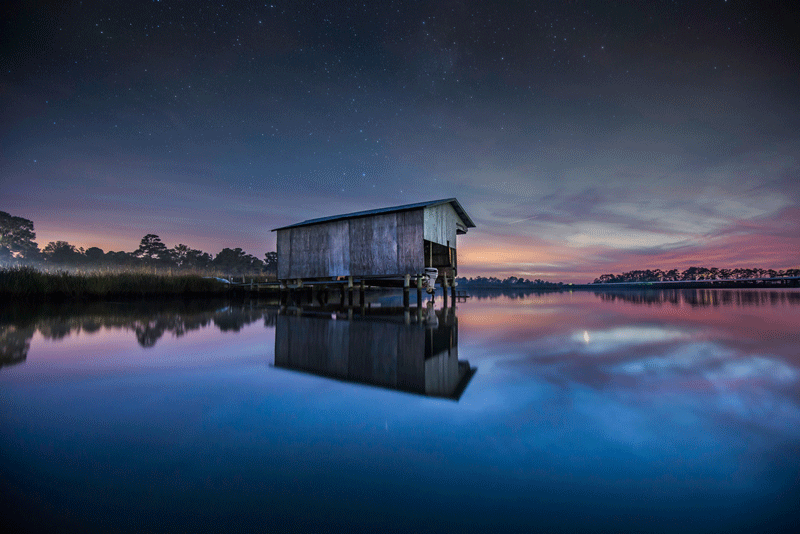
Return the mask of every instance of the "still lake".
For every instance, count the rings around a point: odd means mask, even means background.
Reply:
[[[0,481],[4,505],[3,523],[24,531],[91,531],[448,532],[452,531],[589,532],[774,532],[795,528],[800,500],[800,290],[786,289],[530,293],[474,292],[467,302],[403,310],[401,295],[372,295],[366,309],[324,307],[284,308],[260,302],[113,303],[3,308],[0,323]]]

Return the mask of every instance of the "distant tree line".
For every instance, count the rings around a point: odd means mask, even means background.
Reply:
[[[702,267],[690,267],[682,272],[677,269],[665,271],[659,269],[651,270],[635,270],[618,274],[604,274],[594,280],[594,284],[636,282],[685,281],[700,280],[732,280],[754,278],[768,278],[800,276],[800,269],[775,270],[771,269],[750,268],[721,269],[714,267],[710,268]]]
[[[553,287],[554,288],[564,286],[561,282],[555,283],[546,281],[539,279],[531,280],[514,276],[509,277],[501,280],[495,277],[484,277],[480,276],[475,278],[456,278],[457,285],[465,287],[487,287],[510,288],[539,288],[541,289]]]
[[[35,241],[36,237],[32,221],[0,211],[0,264],[5,266],[26,265],[61,268],[116,269],[130,269],[143,268],[164,270],[203,271],[235,275],[275,274],[277,270],[277,252],[267,252],[262,259],[246,253],[240,248],[223,248],[216,256],[181,243],[169,249],[157,234],[148,234],[143,237],[137,249],[131,252],[117,251],[103,251],[100,247],[78,248],[65,241],[50,242],[41,250]]]

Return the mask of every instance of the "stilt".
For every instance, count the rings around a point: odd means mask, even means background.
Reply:
[[[404,308],[408,308],[410,304],[409,292],[410,290],[410,275],[406,274],[404,278],[403,295],[403,304]]]
[[[348,297],[348,306],[353,306],[353,278],[352,276],[348,276],[348,283],[347,287]]]

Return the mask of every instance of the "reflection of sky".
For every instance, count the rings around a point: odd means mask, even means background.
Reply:
[[[605,330],[593,331],[586,330],[574,333],[570,337],[571,342],[583,342],[585,352],[596,353],[604,353],[635,345],[655,344],[689,337],[685,332],[657,327],[643,327],[629,326]]]
[[[53,511],[86,510],[102,522],[124,512],[141,531],[168,517],[178,518],[187,529],[247,527],[246,520],[312,530],[339,528],[369,532],[391,523],[397,531],[440,532],[455,528],[566,531],[595,529],[610,531],[755,531],[777,525],[796,502],[800,419],[800,363],[796,352],[800,307],[746,309],[732,305],[715,310],[639,306],[638,320],[625,303],[603,302],[591,294],[562,294],[511,302],[505,299],[459,304],[459,357],[479,368],[459,402],[405,394],[271,367],[275,331],[258,321],[233,334],[210,326],[178,338],[167,336],[146,350],[109,330],[73,335],[56,343],[34,337],[26,363],[0,370],[2,474],[20,487],[52,500]],[[102,347],[111,339],[118,352]],[[22,498],[10,492],[12,505]]]
[[[462,332],[461,355],[467,354],[464,343],[475,343],[470,348],[493,363],[480,369],[461,402],[486,408],[487,420],[500,413],[512,414],[518,447],[529,450],[532,444],[539,454],[552,454],[555,448],[577,453],[568,460],[576,468],[587,456],[607,462],[627,473],[632,466],[615,464],[620,457],[635,458],[654,469],[648,476],[676,477],[700,492],[714,487],[756,493],[783,476],[775,464],[785,466],[789,458],[774,459],[785,446],[796,447],[800,439],[800,362],[796,351],[800,310],[796,307],[747,309],[731,306],[713,310],[647,306],[629,307],[622,303],[601,303],[591,294],[562,297],[561,307],[542,302],[543,316],[517,302],[503,309],[506,302],[476,304],[477,314],[493,316],[485,339],[472,313],[472,304],[461,307],[460,320],[473,335]]]

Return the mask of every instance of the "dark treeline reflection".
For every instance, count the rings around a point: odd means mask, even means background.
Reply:
[[[233,302],[222,300],[193,301],[93,303],[55,305],[51,304],[16,306],[6,306],[0,312],[0,367],[21,363],[26,359],[32,337],[38,331],[44,338],[56,340],[78,333],[92,334],[104,329],[122,329],[132,332],[142,347],[153,347],[160,338],[166,334],[180,337],[190,332],[213,326],[224,332],[237,332],[244,326],[262,320],[267,327],[275,325],[276,308],[262,305],[255,301]]]
[[[751,290],[725,289],[667,289],[665,290],[634,290],[602,291],[594,293],[602,300],[611,302],[620,301],[644,305],[669,305],[676,306],[687,305],[693,307],[744,306],[759,306],[800,305],[800,292],[791,290],[775,290],[755,289]]]
[[[800,292],[790,289],[771,290],[767,289],[604,289],[593,293],[602,300],[611,302],[618,301],[649,305],[685,305],[701,307],[710,306],[759,306],[796,305],[800,304]],[[469,296],[476,300],[488,300],[505,299],[520,300],[530,297],[552,295],[567,291],[585,291],[581,289],[572,290],[568,289],[557,290],[488,288],[486,289],[468,289]]]
[[[556,289],[524,289],[520,288],[510,289],[498,287],[499,288],[467,288],[467,292],[470,298],[480,300],[494,300],[502,298],[507,299],[520,300],[527,297],[549,295],[557,294],[563,290]]]
[[[454,308],[445,307],[438,310],[430,306],[426,308],[386,308],[327,310],[284,310],[277,318],[275,341],[275,366],[346,381],[366,384],[419,394],[458,400],[475,372],[468,362],[458,360],[458,322]]]

